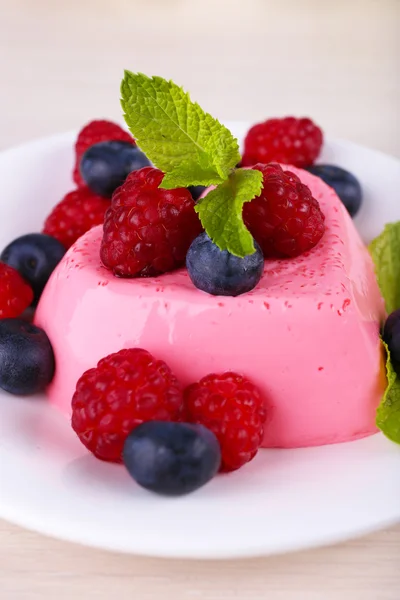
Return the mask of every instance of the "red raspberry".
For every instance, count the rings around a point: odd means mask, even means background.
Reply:
[[[248,132],[244,144],[244,153],[241,166],[251,166],[257,163],[277,162],[302,167],[310,166],[319,155],[323,141],[323,134],[320,128],[307,118],[286,117],[282,119],[274,118],[255,125]]]
[[[33,292],[30,286],[24,280],[21,276],[18,271],[4,263],[0,263],[0,319],[17,317],[23,313],[31,304],[33,300]]]
[[[59,240],[64,246],[67,249],[80,237],[90,229],[95,226],[103,223],[105,214],[111,203],[104,198],[95,195],[86,187],[82,187],[69,193],[55,206],[45,222],[43,232]]]
[[[221,446],[222,460],[221,469],[225,471],[231,471],[239,468],[254,458],[262,443],[267,413],[264,401],[258,389],[247,379],[233,372],[229,372],[220,375],[212,374],[205,377],[199,382],[191,385],[184,391],[185,417],[189,422],[205,425],[215,434]]]
[[[125,349],[100,360],[97,366],[85,372],[78,381],[75,393],[72,400],[72,427],[81,441],[97,458],[107,461],[120,462],[125,439],[134,428],[144,422],[154,420],[172,421],[178,420],[181,414],[183,398],[180,384],[167,365],[162,360],[157,360],[147,351],[135,348]]]
[[[292,172],[283,170],[279,165],[273,164],[267,165],[259,164],[253,167],[263,173],[263,189],[261,195],[244,205],[243,216],[245,224],[263,250],[264,257],[294,257],[311,249],[320,241],[325,229],[324,216],[317,201],[312,196],[310,189]]]
[[[152,167],[145,167],[130,174],[122,186],[117,189],[113,195],[110,208],[107,212],[104,224],[104,232],[101,249],[101,258],[104,265],[120,277],[153,276],[172,270],[183,265],[189,245],[201,231],[201,225],[194,208],[194,203],[190,192],[185,188],[166,190],[158,188],[164,176],[161,171]]]
[[[134,140],[130,134],[115,123],[105,120],[93,120],[83,127],[79,134],[75,144],[76,160],[73,175],[74,182],[79,186],[84,186],[85,184],[80,174],[79,166],[81,157],[88,148],[95,144],[106,141],[122,141],[135,143]]]

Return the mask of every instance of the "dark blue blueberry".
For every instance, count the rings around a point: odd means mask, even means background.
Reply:
[[[400,376],[400,309],[397,309],[389,315],[385,323],[383,333],[383,338],[387,345],[389,349],[393,366],[395,369],[397,374]]]
[[[1,261],[16,269],[30,285],[34,292],[34,298],[33,305],[36,305],[45,286],[51,274],[64,255],[66,251],[64,247],[59,241],[52,237],[44,234],[34,233],[21,236],[9,244],[3,251],[0,257]]]
[[[255,242],[256,251],[242,259],[226,251],[221,251],[211,240],[206,233],[201,233],[192,243],[187,253],[186,264],[190,278],[197,288],[213,295],[237,296],[253,289],[259,282],[263,273],[264,259],[260,246]]]
[[[208,189],[204,186],[199,185],[197,186],[189,186],[188,189],[190,192],[194,201],[197,201],[205,190]]]
[[[49,339],[43,330],[30,323],[21,319],[2,319],[0,323],[0,387],[10,393],[18,395],[28,395],[43,391],[53,378],[55,367],[54,355]]]
[[[360,208],[362,201],[362,190],[359,182],[355,176],[343,168],[333,165],[319,164],[306,168],[309,172],[321,178],[326,183],[333,188],[352,217],[356,215]]]
[[[150,162],[144,153],[140,151],[138,147],[128,142],[118,141],[106,141],[91,146],[83,155],[80,164],[80,171],[83,179],[88,186],[94,193],[103,197],[110,198],[115,190],[123,183],[130,172],[137,170],[150,165]]]
[[[221,461],[220,446],[214,434],[206,428],[200,425],[159,421],[150,421],[144,423],[133,430],[126,439],[123,452],[123,461],[129,473],[138,484],[149,490],[163,495],[176,496],[187,494],[201,487],[213,478],[219,469]]]

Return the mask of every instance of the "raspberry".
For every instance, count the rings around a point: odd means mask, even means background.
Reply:
[[[0,319],[13,318],[17,317],[27,309],[31,304],[33,300],[33,292],[30,286],[24,280],[21,276],[18,271],[4,263],[0,263]]]
[[[179,420],[183,401],[182,390],[178,381],[164,362],[156,359],[148,352],[142,349],[123,349],[100,360],[96,368],[86,371],[78,381],[75,393],[72,400],[72,427],[83,444],[98,458],[106,461],[121,462],[124,442],[130,432],[137,426],[145,422],[154,420],[163,421]]]
[[[255,125],[248,132],[245,139],[242,166],[251,166],[257,163],[279,162],[285,164],[291,164],[298,167],[305,167],[311,165],[319,155],[323,141],[323,134],[320,128],[307,118],[287,117],[282,119],[274,118]]]
[[[79,134],[75,144],[76,160],[73,175],[74,182],[79,186],[84,186],[85,184],[80,173],[80,159],[89,147],[95,144],[106,141],[122,141],[135,143],[131,135],[115,123],[105,120],[93,120],[83,127]]]
[[[95,226],[103,223],[105,214],[111,203],[104,198],[94,195],[87,187],[83,187],[69,193],[55,206],[45,222],[43,232],[57,239],[67,249],[80,237],[90,229]]]
[[[292,172],[283,170],[279,165],[272,164],[268,165],[259,164],[253,167],[263,173],[263,189],[261,195],[244,205],[243,216],[245,224],[260,246],[265,257],[294,257],[311,249],[320,241],[325,229],[324,216],[317,201],[313,197],[309,188]]]
[[[192,423],[201,424],[211,430],[216,436],[221,446],[222,459],[221,470],[228,471],[236,470],[254,458],[262,443],[267,413],[264,401],[258,389],[246,378],[231,371],[220,375],[212,374],[205,377],[199,382],[191,385],[184,391],[184,401],[185,419]]]
[[[163,179],[163,174],[160,170],[150,167],[145,167],[130,174],[122,186],[117,189],[113,195],[110,208],[107,212],[104,224],[104,233],[101,248],[101,258],[104,265],[120,277],[153,276],[172,270],[183,265],[189,245],[201,231],[201,225],[194,208],[194,202],[190,193],[185,187],[167,191],[158,187]]]

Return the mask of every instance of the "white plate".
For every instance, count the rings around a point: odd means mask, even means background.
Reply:
[[[96,547],[159,557],[212,558],[245,557],[278,553],[331,543],[387,526],[400,520],[400,449],[379,434],[353,443],[306,449],[261,451],[253,462],[238,472],[218,477],[204,488],[190,496],[178,499],[165,499],[150,494],[137,487],[122,467],[97,461],[80,445],[64,417],[42,399],[20,399],[1,393],[0,440],[0,517],[46,534]],[[40,229],[47,212],[71,186],[70,174],[72,166],[74,134],[64,134],[24,145],[0,154],[1,207],[0,248],[19,234]],[[366,242],[382,230],[384,223],[400,218],[400,208],[397,203],[400,184],[400,162],[388,156],[344,141],[328,141],[321,159],[347,167],[360,178],[365,192],[363,208],[356,222]],[[240,138],[248,125],[244,123],[229,124],[232,130]]]

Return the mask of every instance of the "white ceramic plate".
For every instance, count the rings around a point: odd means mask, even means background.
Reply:
[[[379,434],[356,442],[308,449],[260,451],[255,460],[240,471],[217,478],[201,490],[185,498],[167,499],[152,495],[139,488],[129,477],[123,467],[100,462],[88,454],[78,441],[65,418],[41,398],[22,399],[0,394],[0,517],[52,536],[106,549],[162,557],[207,558],[245,557],[278,553],[331,543],[387,526],[400,520],[400,449]],[[47,211],[72,187],[70,176],[72,166],[74,134],[65,134],[30,143],[0,154],[0,248],[18,235],[40,229]],[[388,156],[344,141],[328,141],[321,160],[345,166],[360,178],[365,192],[364,204],[356,222],[366,242],[379,233],[385,223],[400,218],[397,193],[400,186],[400,162]],[[231,130],[241,139],[247,127],[245,123],[230,123]]]

